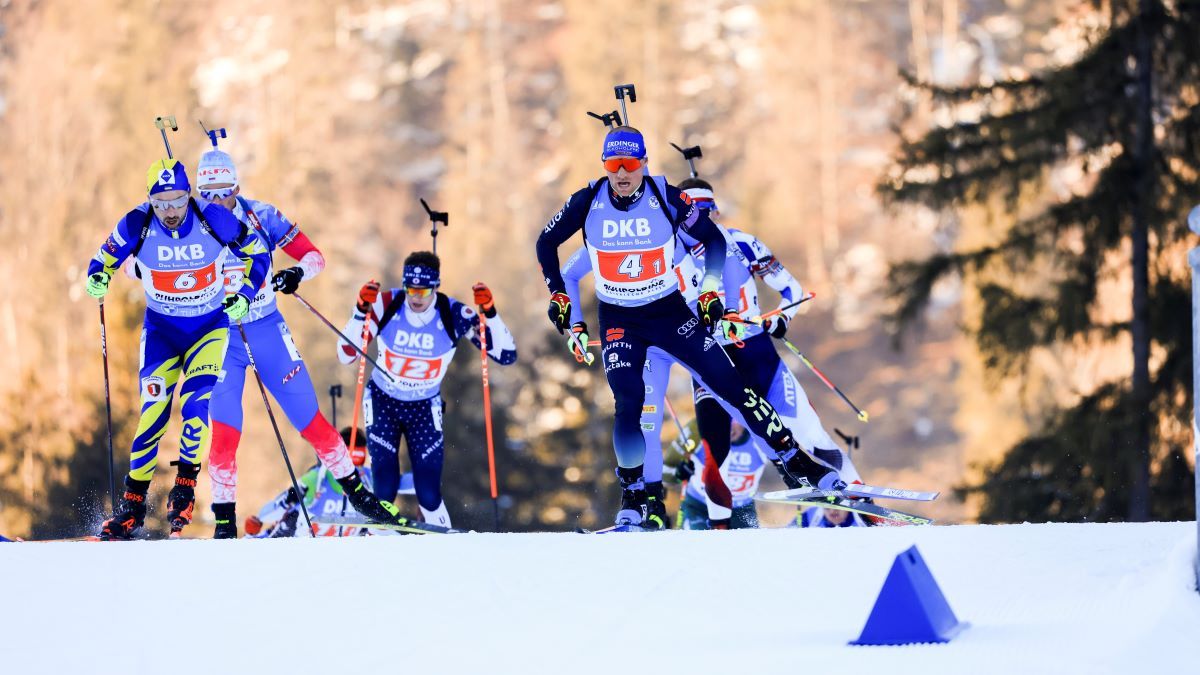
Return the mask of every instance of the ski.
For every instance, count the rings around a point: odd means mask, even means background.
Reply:
[[[589,534],[602,534],[613,533],[636,532],[647,532],[651,531],[636,525],[626,523],[612,526],[596,530],[590,530],[582,528],[577,530],[578,533]]]
[[[789,503],[799,505],[808,505],[854,512],[867,516],[871,516],[902,524],[915,525],[927,525],[933,523],[932,519],[892,509],[873,503],[853,499],[833,493],[822,494],[816,489],[817,494],[810,494],[806,496],[790,497],[771,497],[780,493],[768,493],[764,495],[755,497],[756,501],[760,501],[776,503]]]
[[[818,496],[836,495],[863,498],[880,498],[913,501],[933,501],[939,496],[940,492],[931,492],[858,484],[852,484],[839,491],[825,491],[812,487],[806,487],[765,493],[762,497],[770,499],[785,499]]]
[[[368,529],[384,529],[414,534],[443,534],[463,533],[467,531],[454,529],[406,519],[400,524],[371,522],[360,518],[331,516],[313,519],[313,524],[352,526]]]

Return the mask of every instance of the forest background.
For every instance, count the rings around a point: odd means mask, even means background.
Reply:
[[[107,499],[107,454],[96,303],[82,292],[86,263],[121,214],[143,199],[145,167],[163,153],[153,117],[174,114],[182,127],[171,145],[191,169],[207,144],[196,121],[227,129],[245,195],[278,205],[324,251],[327,271],[301,287],[305,297],[340,326],[363,282],[373,277],[396,286],[404,255],[429,246],[429,228],[419,197],[451,216],[439,239],[445,291],[464,300],[477,279],[490,284],[521,351],[517,365],[491,369],[504,528],[559,530],[605,522],[616,506],[610,431],[612,399],[599,369],[576,366],[545,319],[546,292],[533,255],[535,237],[566,196],[599,174],[600,125],[585,114],[614,109],[613,84],[633,82],[639,90],[629,120],[647,134],[652,168],[678,183],[688,168],[668,143],[703,146],[700,174],[714,183],[726,222],[760,236],[817,299],[790,327],[790,338],[872,417],[865,425],[791,355],[785,355],[827,426],[861,438],[855,462],[871,482],[947,492],[927,513],[950,522],[975,520],[983,508],[978,492],[955,497],[953,488],[977,484],[1006,451],[1045,422],[1047,401],[1066,402],[1131,369],[1128,357],[1108,347],[1039,356],[1033,370],[997,378],[964,329],[979,312],[978,298],[958,278],[942,279],[921,311],[920,328],[895,339],[888,268],[972,240],[1006,216],[1005,208],[934,210],[917,204],[887,205],[877,189],[903,140],[952,120],[906,79],[961,87],[1044,72],[1077,60],[1104,8],[1071,0],[790,0],[605,3],[428,0],[409,2],[267,0],[205,3],[99,0],[71,3],[0,0],[0,287],[0,532],[23,537],[75,533],[94,526]],[[447,404],[446,496],[455,523],[488,529],[491,521],[478,358],[463,347],[442,388]],[[118,277],[107,304],[118,476],[125,471],[136,417],[138,334],[144,305],[138,285]],[[288,482],[257,390],[245,391],[246,428],[240,452],[239,515],[248,515]],[[331,413],[330,385],[343,385],[337,421],[350,422],[354,371],[336,363],[332,334],[291,298],[278,301],[312,372],[323,411]],[[312,450],[285,424],[284,439],[297,467],[312,465]],[[1129,304],[1118,277],[1101,302],[1119,318]],[[680,370],[671,390],[676,409],[690,417],[689,388]],[[207,474],[202,473],[197,534],[208,534]],[[164,461],[174,459],[179,423],[174,421],[161,450]],[[1189,439],[1181,435],[1158,452],[1185,458]],[[1153,511],[1158,518],[1190,513],[1190,503]]]

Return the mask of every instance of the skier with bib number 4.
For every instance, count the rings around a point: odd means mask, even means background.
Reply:
[[[548,314],[557,331],[571,331],[571,349],[588,344],[586,323],[571,324],[571,303],[560,270],[559,247],[580,229],[594,271],[604,368],[615,399],[614,440],[622,504],[616,518],[617,524],[641,525],[647,513],[643,471],[646,449],[640,422],[645,394],[642,375],[648,347],[656,346],[675,358],[722,398],[744,414],[748,429],[766,440],[780,460],[777,466],[789,486],[839,489],[845,485],[836,472],[817,463],[801,448],[769,403],[747,386],[710,334],[725,312],[717,293],[724,260],[714,256],[706,264],[696,315],[690,311],[679,292],[675,270],[676,237],[689,246],[702,244],[713,250],[722,250],[726,241],[704,211],[694,207],[691,198],[659,176],[646,176],[647,149],[641,132],[629,126],[617,126],[605,135],[601,158],[607,175],[573,194],[540,234],[536,249],[544,279],[551,294]]]
[[[363,400],[363,412],[373,473],[375,495],[382,500],[394,500],[400,483],[399,450],[402,439],[406,441],[417,499],[425,523],[451,528],[451,519],[441,493],[444,443],[440,386],[461,337],[466,336],[479,349],[478,316],[471,307],[440,292],[440,260],[433,252],[421,251],[410,254],[403,263],[403,287],[381,292],[380,285],[372,280],[361,288],[354,311],[342,333],[353,337],[363,333],[363,322],[368,322],[367,341],[378,337],[378,362],[391,376],[373,369]],[[486,316],[486,341],[489,358],[503,366],[517,360],[516,342],[496,310],[490,289],[480,281],[473,286],[474,302]],[[343,364],[353,364],[359,354],[348,344],[339,340],[338,357]]]
[[[145,522],[147,492],[156,468],[158,444],[166,428],[177,383],[184,378],[180,391],[182,426],[175,482],[169,494],[167,517],[174,537],[192,520],[196,481],[210,433],[209,418],[210,395],[221,370],[231,322],[245,317],[257,289],[264,283],[270,257],[259,236],[219,206],[194,201],[185,166],[176,159],[155,160],[147,172],[148,200],[122,217],[89,265],[86,292],[102,301],[114,273],[126,259],[134,259],[134,274],[143,284],[147,302],[142,331],[139,368],[141,413],[131,450],[130,471],[124,480],[125,490],[113,516],[102,524],[100,539],[129,539]],[[248,270],[231,294],[225,295],[222,268],[231,254]]]
[[[357,511],[369,519],[384,523],[399,523],[398,508],[386,501],[379,501],[361,481],[342,438],[321,413],[310,375],[276,302],[276,292],[295,293],[302,280],[312,279],[324,269],[325,259],[308,237],[273,205],[241,196],[236,166],[228,154],[215,148],[202,156],[198,169],[198,184],[202,198],[227,210],[266,243],[269,255],[263,275],[271,275],[274,251],[281,250],[299,262],[274,274],[269,285],[258,290],[242,323],[264,385],[281,407],[289,421],[314,450]],[[213,390],[211,410],[213,427],[209,469],[213,492],[212,507],[216,522],[214,538],[237,538],[236,501],[237,471],[236,456],[242,429],[242,396],[249,360],[240,332],[229,335],[229,344],[221,375]],[[225,271],[234,285],[245,271],[228,265]]]

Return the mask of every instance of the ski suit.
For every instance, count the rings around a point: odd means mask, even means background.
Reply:
[[[778,356],[769,334],[756,324],[736,324],[738,334],[736,339],[720,331],[719,341],[732,362],[754,390],[773,405],[786,425],[793,430],[799,443],[812,451],[818,459],[832,465],[847,481],[858,480],[858,473],[849,459],[824,429],[805,392],[789,369]],[[803,288],[760,240],[742,231],[718,226],[726,233],[728,242],[725,253],[720,293],[730,309],[744,316],[754,317],[761,314],[755,278],[760,279],[782,294],[781,307],[803,297]],[[709,446],[715,456],[722,456],[729,443],[731,418],[726,407],[716,400],[702,382],[695,382],[695,406],[700,435]],[[721,519],[727,517],[729,505],[723,490],[709,490],[710,518]],[[707,249],[693,247],[692,254],[698,261],[705,261]],[[769,447],[760,444],[759,448],[769,459],[775,456]],[[798,306],[782,312],[790,318],[798,311]]]
[[[222,269],[230,257],[240,260],[248,272],[233,291],[250,300],[266,278],[270,257],[259,236],[221,207],[191,200],[180,226],[173,231],[163,225],[147,201],[122,217],[89,265],[88,275],[103,271],[111,277],[127,258],[134,257],[134,273],[143,283],[147,304],[141,336],[139,366],[141,413],[132,445],[129,476],[135,480],[150,481],[156,468],[158,443],[166,429],[176,385],[184,378],[180,391],[182,426],[179,451],[180,465],[199,465],[210,434],[209,417],[210,394],[221,370],[227,342],[229,321],[222,307],[225,296]]]
[[[396,496],[400,478],[399,449],[402,439],[406,439],[418,503],[426,522],[449,527],[451,523],[441,495],[441,477],[444,458],[444,443],[440,386],[455,352],[459,337],[468,336],[472,344],[479,348],[478,316],[472,308],[438,292],[435,302],[423,312],[417,314],[407,305],[404,289],[395,288],[380,294],[367,317],[356,308],[342,332],[348,336],[361,336],[363,323],[369,320],[369,340],[378,334],[377,360],[388,372],[373,369],[364,397],[363,408],[368,450],[374,472],[374,492],[377,498],[391,501]],[[489,357],[501,365],[513,364],[517,358],[515,341],[500,316],[487,317],[486,337]],[[349,344],[339,340],[338,357],[343,364],[353,364],[359,356]],[[380,331],[377,323],[389,313],[390,318]],[[400,305],[389,312],[387,308],[392,302]]]
[[[641,467],[646,459],[646,443],[640,422],[646,395],[642,376],[649,347],[660,347],[737,408],[748,412],[747,426],[756,434],[782,447],[790,435],[773,408],[747,386],[680,294],[675,261],[677,239],[689,246],[700,244],[722,249],[725,238],[703,211],[694,207],[690,198],[660,177],[647,177],[631,197],[616,197],[604,178],[573,194],[540,234],[536,252],[550,293],[564,293],[566,286],[560,271],[558,248],[576,232],[583,230],[584,246],[597,277],[595,287],[599,303],[599,325],[606,376],[615,399],[614,445],[620,470]],[[706,279],[720,275],[719,260],[704,270]]]
[[[337,478],[349,475],[354,469],[344,442],[320,411],[311,378],[277,305],[276,295],[268,283],[258,291],[242,324],[264,385],[276,400],[288,420],[314,448],[319,458]],[[243,424],[242,397],[249,361],[245,344],[239,331],[231,329],[226,358],[214,389],[211,411],[213,427],[209,467],[214,503],[232,503],[236,501],[237,468],[236,457]],[[324,268],[324,257],[303,232],[272,205],[238,196],[232,213],[246,228],[254,230],[264,242],[272,257],[276,250],[281,250],[299,262],[305,280],[312,279]],[[245,270],[236,265],[226,265],[226,282],[236,286]],[[267,273],[269,277],[273,260],[269,258]]]

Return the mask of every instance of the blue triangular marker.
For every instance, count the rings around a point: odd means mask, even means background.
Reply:
[[[948,642],[969,625],[957,619],[915,545],[897,556],[860,636],[852,645],[898,645],[915,643]]]

